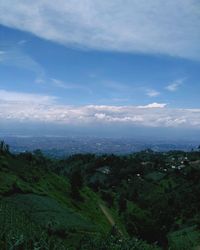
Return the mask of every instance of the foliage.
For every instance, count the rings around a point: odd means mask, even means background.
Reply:
[[[190,152],[172,151],[165,153],[160,153],[148,150],[124,156],[81,154],[71,156],[65,159],[49,159],[39,150],[32,152],[26,152],[15,155],[9,152],[9,147],[2,141],[0,147],[0,249],[4,250],[11,249],[39,249],[82,249],[123,250],[128,249],[145,250],[152,250],[160,248],[174,250],[189,250],[200,245],[200,155],[199,150]]]
[[[124,239],[115,236],[111,234],[109,234],[103,237],[101,236],[89,237],[91,238],[86,237],[82,238],[80,242],[80,244],[77,249],[86,250],[91,250],[95,249],[102,250],[159,250],[159,248],[155,246],[151,245],[148,244],[142,241],[136,239],[126,238],[122,238]]]
[[[76,200],[82,200],[82,198],[80,194],[80,191],[83,186],[83,178],[81,172],[81,171],[78,167],[77,169],[73,169],[71,174],[70,177],[71,193],[71,197]]]

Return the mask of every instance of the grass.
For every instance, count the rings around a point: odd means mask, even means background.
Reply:
[[[51,242],[61,240],[65,246],[72,250],[84,236],[96,235],[100,233],[106,234],[111,230],[111,226],[100,209],[98,204],[103,202],[98,195],[90,189],[86,187],[82,188],[81,195],[84,201],[76,201],[71,198],[70,191],[70,185],[68,179],[63,176],[59,176],[48,170],[38,166],[35,166],[26,161],[8,156],[5,158],[0,157],[0,189],[1,221],[1,230],[5,229],[3,234],[1,231],[0,245],[0,249],[12,249],[10,246],[16,246],[13,249],[18,249],[16,245],[23,246],[23,249],[34,249],[33,244],[39,245],[37,249],[44,249],[39,247],[40,242],[50,240],[49,244],[54,244]],[[121,221],[113,211],[110,211],[117,221]],[[49,238],[48,233],[55,236]],[[35,234],[37,230],[39,233]]]
[[[197,231],[195,226],[191,226],[193,227],[188,227],[181,230],[176,231],[168,235],[170,250],[191,250],[196,248],[200,243],[200,235],[199,231]]]

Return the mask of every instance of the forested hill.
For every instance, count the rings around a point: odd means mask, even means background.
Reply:
[[[81,154],[58,160],[45,157],[39,149],[32,153],[27,152],[16,155],[9,153],[9,147],[2,141],[0,147],[0,249],[25,249],[29,250],[36,249],[78,249],[123,250],[127,249],[142,250],[170,249],[175,250],[196,250],[200,245],[200,156],[199,150],[190,152],[174,151],[163,153],[158,153],[148,150],[124,156],[106,155],[98,156],[91,154]]]

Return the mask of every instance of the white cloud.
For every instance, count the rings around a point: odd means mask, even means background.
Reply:
[[[13,92],[0,89],[0,103],[11,103],[11,105],[16,103],[16,105],[20,103],[21,105],[21,103],[25,105],[34,104],[50,104],[54,103],[57,98],[52,96],[43,95],[35,94],[23,93],[17,92]]]
[[[146,95],[150,97],[155,97],[160,95],[160,92],[157,91],[152,89],[147,89],[146,91]]]
[[[163,103],[153,103],[146,105],[142,106],[138,106],[138,108],[162,108],[166,107],[167,104]]]
[[[183,85],[183,84],[185,80],[186,79],[178,79],[168,85],[166,88],[168,91],[174,92],[178,90],[181,85]]]
[[[200,7],[199,0],[170,0],[166,1],[160,0],[151,0],[147,1],[143,0],[112,0],[108,1],[104,0],[59,0],[55,1],[41,0],[30,1],[24,0],[0,0],[0,24],[30,32],[40,37],[60,43],[69,46],[75,46],[95,49],[142,53],[156,53],[195,59],[200,59],[200,48],[199,44],[200,36]]]
[[[15,92],[11,92],[3,90],[0,90],[0,120],[11,120],[13,123],[21,121],[40,122],[44,122],[48,124],[56,123],[68,125],[76,125],[107,124],[128,124],[151,127],[175,127],[200,128],[200,109],[175,109],[169,108],[163,103],[154,103],[143,106],[119,106],[97,105],[74,106],[68,105],[60,105],[55,97],[49,96]]]

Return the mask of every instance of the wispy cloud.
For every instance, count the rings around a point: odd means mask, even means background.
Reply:
[[[135,88],[131,86],[124,83],[111,80],[101,80],[99,84],[108,90],[112,90],[112,92],[115,92],[120,93],[125,92],[129,93],[135,90]]]
[[[56,97],[34,94],[16,92],[12,92],[4,90],[0,90],[0,119],[11,120],[17,122],[21,121],[39,122],[43,122],[51,124],[60,123],[58,124],[75,125],[105,124],[109,123],[114,124],[128,124],[151,127],[175,127],[200,128],[200,109],[175,109],[169,108],[163,103],[153,103],[143,106],[126,106],[92,105],[79,106],[63,105],[58,104]]]
[[[88,87],[84,86],[83,84],[69,83],[55,78],[51,78],[50,80],[53,85],[59,88],[65,89],[68,90],[79,90],[86,91],[91,94],[92,92],[92,90]]]
[[[44,84],[46,82],[44,78],[38,77],[35,79],[35,83],[40,84]]]
[[[155,97],[160,95],[160,92],[157,91],[153,89],[146,89],[146,95],[150,97]]]
[[[30,56],[14,46],[5,46],[7,47],[3,49],[5,50],[0,51],[0,64],[9,65],[11,65],[20,68],[26,69],[35,73],[36,75],[41,77],[42,76],[45,74],[42,66],[35,60]],[[0,42],[0,46],[1,48],[1,44]]]
[[[76,0],[61,0],[55,1],[37,0],[33,1],[17,0],[1,0],[0,5],[0,24],[27,31],[32,33],[40,37],[60,43],[69,46],[76,46],[84,48],[106,50],[112,50],[128,52],[145,53],[156,53],[195,59],[200,59],[200,48],[199,44],[200,36],[200,9],[198,0],[170,0],[166,1],[154,0],[145,1],[131,0],[124,1],[120,0],[84,0],[80,1]]]
[[[20,40],[20,42],[19,40],[17,44],[21,46],[22,45],[26,44],[28,41],[26,40]]]
[[[166,88],[168,91],[174,92],[178,90],[181,85],[183,85],[183,84],[185,80],[186,79],[178,79],[168,85]]]

